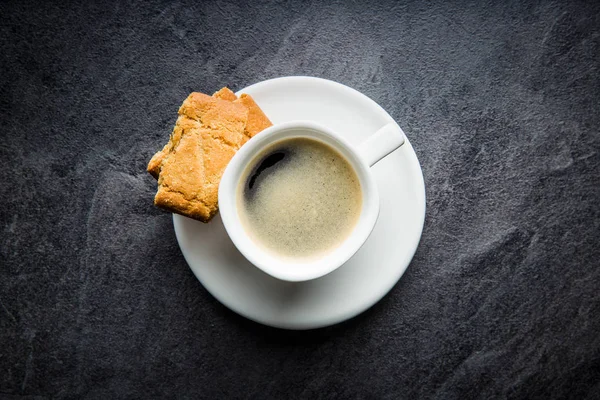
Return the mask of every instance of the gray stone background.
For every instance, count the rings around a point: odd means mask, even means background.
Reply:
[[[435,399],[505,398],[600,398],[600,2],[519,1],[303,2],[100,1],[78,2],[1,1],[0,5],[0,202],[0,398],[247,398]],[[179,104],[192,91],[211,92],[227,84],[235,90],[267,78],[301,74],[329,78],[356,88],[382,105],[405,128],[422,164],[427,192],[427,216],[421,244],[404,277],[381,302],[355,319],[329,328],[305,332],[279,330],[254,324],[221,306],[194,278],[177,247],[170,216],[151,206],[156,183],[144,170],[149,157],[167,141]]]

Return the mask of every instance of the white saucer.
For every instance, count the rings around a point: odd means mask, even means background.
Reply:
[[[413,148],[408,141],[402,147],[374,166],[373,171],[380,191],[381,205],[380,216],[371,236],[360,250],[345,264],[327,276],[311,281],[296,283],[284,282],[271,277],[249,263],[237,250],[227,235],[219,214],[208,225],[174,214],[173,218],[176,235],[184,257],[197,278],[213,296],[230,309],[252,320],[271,326],[290,329],[308,329],[328,326],[351,318],[364,311],[381,299],[400,279],[415,253],[422,231],[425,213],[425,189],[421,169]],[[274,124],[297,119],[311,120],[346,134],[349,141],[357,145],[392,119],[379,105],[361,93],[338,83],[313,77],[284,77],[258,83],[237,92],[251,94]]]

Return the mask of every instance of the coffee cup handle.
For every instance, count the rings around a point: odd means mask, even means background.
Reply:
[[[374,134],[359,145],[358,150],[359,153],[369,166],[373,166],[382,159],[401,146],[405,143],[405,136],[403,131],[394,121],[381,128]]]

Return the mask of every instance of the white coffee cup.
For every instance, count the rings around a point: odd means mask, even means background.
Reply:
[[[287,281],[304,281],[318,278],[333,271],[342,265],[359,250],[371,233],[378,218],[380,205],[378,189],[371,172],[369,168],[406,142],[401,128],[393,121],[383,127],[358,146],[351,145],[339,133],[310,121],[294,121],[275,125],[264,130],[244,144],[230,161],[221,179],[218,196],[220,213],[227,232],[237,249],[253,264],[266,273],[276,278]],[[292,261],[288,258],[279,257],[253,241],[242,224],[238,212],[237,192],[243,174],[247,167],[263,149],[276,142],[297,137],[302,137],[320,141],[332,147],[342,154],[354,169],[359,179],[362,192],[362,209],[357,223],[352,231],[339,246],[317,259]]]

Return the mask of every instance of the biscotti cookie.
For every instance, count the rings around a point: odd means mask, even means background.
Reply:
[[[158,152],[153,156],[148,165],[147,170],[151,175],[158,179],[160,172],[161,164],[164,158],[169,151],[173,146],[172,142],[174,135],[172,134],[168,143],[164,146],[162,150]],[[213,97],[218,98],[223,100],[232,101],[237,99],[237,96],[229,88],[225,87],[218,91],[213,94]]]
[[[218,186],[223,171],[237,150],[250,138],[272,124],[263,112],[249,95],[243,94],[238,98],[229,88],[225,87],[210,96],[200,93],[192,93],[183,103],[179,110],[179,116],[168,143],[152,157],[146,170],[158,180],[159,187],[155,199],[155,206],[206,222],[217,212],[218,194]]]
[[[250,138],[268,127],[272,126],[271,122],[253,99],[250,95],[245,94],[241,94],[241,96],[234,102],[244,104],[248,108],[249,112],[248,120],[245,129],[245,134]]]
[[[243,105],[198,93],[192,93],[184,102],[179,111],[179,117],[168,144],[158,157],[154,156],[148,167],[148,171],[157,170],[155,157],[160,159],[158,179],[158,190],[154,202],[158,207],[206,222],[212,218],[218,209],[218,183],[227,164],[245,140],[244,130],[248,117],[248,109]]]
[[[219,98],[224,100],[233,101],[237,99],[237,97],[233,91],[226,87],[223,87],[223,88],[213,94],[213,97]]]

